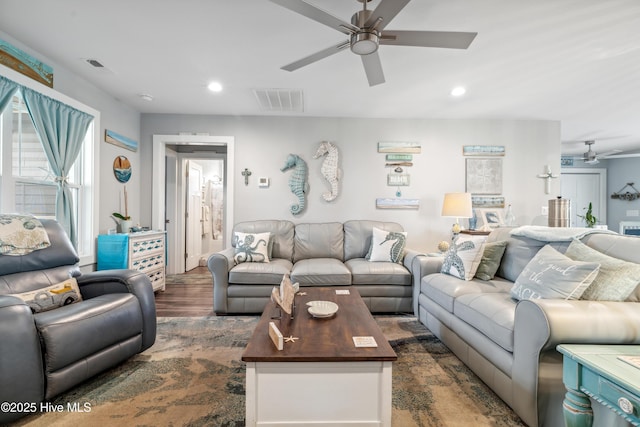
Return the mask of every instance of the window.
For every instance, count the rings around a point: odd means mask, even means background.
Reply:
[[[2,112],[0,142],[1,147],[0,178],[1,195],[0,200],[0,211],[29,213],[42,218],[55,218],[57,185],[55,175],[51,168],[19,91],[13,98],[11,104]],[[78,234],[77,250],[81,257],[93,258],[93,222],[83,220],[92,217],[93,198],[90,192],[92,177],[90,173],[91,167],[85,167],[93,158],[94,136],[94,122],[88,130],[83,143],[83,147],[68,177],[68,184],[74,201],[75,217]]]

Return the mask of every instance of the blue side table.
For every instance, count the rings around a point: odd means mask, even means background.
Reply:
[[[601,403],[635,426],[640,426],[640,368],[620,359],[621,356],[631,356],[640,357],[640,345],[559,345],[557,349],[563,356],[563,381],[567,389],[563,405],[566,427],[590,427],[593,422],[593,414],[590,397]]]

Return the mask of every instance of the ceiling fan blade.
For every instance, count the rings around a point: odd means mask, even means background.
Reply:
[[[614,149],[603,153],[598,153],[597,156],[602,159],[602,158],[606,158],[612,155],[617,154],[622,152],[623,151],[618,149]]]
[[[304,16],[315,21],[328,26],[348,35],[359,29],[351,24],[344,21],[339,18],[332,15],[327,12],[316,7],[302,0],[271,0],[272,2]]]
[[[384,74],[382,68],[381,62],[377,51],[370,54],[361,56],[366,75],[370,86],[374,86],[385,82]]]
[[[387,45],[416,46],[427,47],[462,49],[467,49],[476,36],[477,32],[459,32],[437,31],[384,31],[380,39],[380,45]]]
[[[608,155],[605,157],[601,157],[599,158],[609,159],[628,158],[640,157],[640,153],[628,153],[624,154],[620,154]]]
[[[381,19],[380,23],[376,26],[376,30],[380,31],[387,26],[392,19],[408,4],[410,0],[382,0],[367,20],[364,25],[365,28],[370,28],[380,19]]]
[[[349,47],[349,41],[345,41],[338,44],[325,49],[310,55],[294,62],[280,68],[287,71],[293,71],[337,53],[346,48]]]

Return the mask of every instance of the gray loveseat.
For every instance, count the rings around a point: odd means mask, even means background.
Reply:
[[[61,226],[53,220],[41,220],[52,246],[23,255],[0,255],[0,401],[15,405],[0,413],[0,425],[40,409],[40,402],[54,397],[96,374],[116,365],[153,345],[156,337],[156,322],[155,301],[151,283],[145,274],[129,270],[108,270],[81,275],[77,265],[79,258]],[[45,303],[48,299],[60,307],[34,313],[31,308]],[[15,295],[29,293],[36,291],[36,297],[29,304]],[[76,279],[82,300],[71,304],[79,299],[75,290],[66,285]],[[52,291],[43,292],[53,284]]]
[[[269,300],[272,288],[280,284],[284,274],[290,274],[292,282],[305,286],[354,285],[372,312],[412,312],[413,278],[410,267],[419,253],[406,249],[400,262],[372,262],[365,259],[371,245],[373,228],[394,232],[403,232],[402,227],[398,223],[361,220],[340,222],[295,224],[286,220],[260,220],[238,223],[232,232],[253,233],[271,232],[271,252],[270,262],[246,262],[238,263],[234,261],[235,248],[231,247],[209,256],[208,267],[213,277],[214,294],[213,298],[214,310],[217,314],[240,313],[261,313]]]
[[[416,313],[420,320],[490,387],[530,426],[563,427],[562,405],[565,391],[562,381],[562,358],[555,348],[561,343],[618,344],[640,344],[640,305],[637,301],[640,294],[638,286],[624,302],[551,299],[522,300],[518,302],[511,298],[510,291],[517,277],[526,265],[547,242],[525,237],[512,236],[508,228],[493,230],[486,242],[507,241],[507,246],[494,279],[485,281],[476,279],[465,281],[449,275],[439,273],[443,258],[424,257],[420,259],[425,276],[421,279],[415,304]],[[591,234],[582,238],[582,242],[593,249],[619,259],[640,263],[640,238],[620,236],[613,234]],[[611,412],[593,402],[596,419],[594,426],[626,425]],[[563,253],[570,243],[565,241],[550,244]]]

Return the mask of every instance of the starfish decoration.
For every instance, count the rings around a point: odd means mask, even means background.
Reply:
[[[288,337],[284,337],[284,342],[286,343],[290,342],[291,343],[296,343],[294,342],[300,338],[297,337],[290,336]]]

